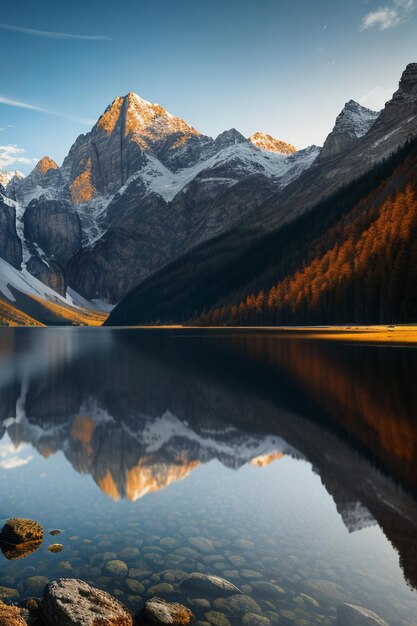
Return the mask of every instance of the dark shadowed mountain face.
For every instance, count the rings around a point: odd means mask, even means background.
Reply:
[[[31,514],[48,529],[61,528],[66,560],[74,576],[87,578],[113,592],[116,584],[129,607],[133,602],[128,581],[106,577],[106,552],[112,552],[137,572],[136,579],[146,590],[155,584],[155,572],[215,571],[232,579],[237,585],[252,584],[252,594],[262,612],[288,610],[318,626],[324,616],[334,618],[340,602],[352,602],[379,613],[394,626],[413,625],[417,599],[410,587],[417,586],[416,521],[416,478],[417,432],[413,411],[416,401],[413,382],[417,366],[415,350],[299,341],[270,334],[183,330],[169,331],[40,329],[35,333],[23,330],[7,331],[10,342],[3,342],[0,405],[0,466],[3,506],[19,515],[28,504],[19,495],[31,489]],[[51,559],[46,545],[23,561],[0,560],[1,577],[13,576],[16,585],[23,585],[28,565],[50,578],[59,576],[62,559]],[[319,616],[311,604],[294,605],[293,599],[303,593],[320,603]],[[283,591],[265,598],[266,583],[278,584]]]

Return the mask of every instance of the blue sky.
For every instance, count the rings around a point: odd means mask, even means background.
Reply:
[[[182,117],[203,133],[213,136],[233,126],[247,136],[256,131],[268,132],[301,148],[313,143],[322,144],[343,104],[352,98],[371,108],[381,108],[397,86],[400,75],[407,63],[417,60],[417,0],[138,0],[36,0],[19,0],[2,12],[0,28],[1,71],[0,89],[0,168],[30,171],[35,160],[47,154],[60,163],[78,134],[87,132],[108,104],[117,96],[132,91]],[[18,102],[44,110],[18,107]]]

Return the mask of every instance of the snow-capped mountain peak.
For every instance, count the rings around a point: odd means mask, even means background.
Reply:
[[[268,134],[260,132],[257,132],[249,137],[249,142],[261,149],[267,151],[287,155],[292,154],[296,152],[296,148],[294,146],[283,141],[275,138]]]
[[[155,143],[177,133],[187,137],[201,135],[197,130],[180,118],[173,115],[164,109],[161,105],[152,103],[142,98],[133,92],[129,92],[126,96],[118,96],[99,119],[96,126],[100,127],[107,134],[111,134],[116,128],[118,121],[121,120],[124,136],[129,136],[145,150],[151,150]]]
[[[18,170],[12,171],[1,170],[0,173],[0,185],[2,185],[5,189],[7,186],[15,177],[20,180],[24,178],[24,175],[19,171]]]
[[[335,128],[332,130],[341,133],[347,133],[352,135],[357,138],[362,137],[369,129],[379,115],[379,112],[371,110],[361,105],[357,102],[351,99],[345,105],[343,109],[336,119]]]
[[[361,105],[354,100],[350,100],[344,106],[342,110],[337,117],[332,131],[328,136],[325,142],[320,156],[320,160],[337,155],[350,145],[367,133],[379,116],[379,112],[373,111]]]

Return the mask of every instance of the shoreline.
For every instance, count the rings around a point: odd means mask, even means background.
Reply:
[[[231,333],[254,334],[272,334],[286,338],[292,338],[316,340],[363,342],[385,344],[417,344],[417,325],[406,324],[404,325],[368,325],[302,326],[238,326],[234,327],[216,326],[187,326],[183,325],[135,326],[106,326],[110,329],[132,329],[148,331],[185,331],[187,335],[198,332],[227,334]]]
[[[78,326],[61,324],[35,327],[23,325],[9,325],[0,327],[0,329],[21,328],[25,329],[34,328],[43,330],[48,329],[98,329],[103,328],[107,330],[133,330],[150,332],[168,332],[177,331],[186,335],[191,335],[203,332],[208,335],[213,334],[260,334],[265,335],[269,334],[286,338],[310,340],[317,340],[374,343],[384,345],[417,345],[417,324],[391,325],[362,325],[284,326],[191,326],[174,324],[170,325],[146,325],[106,326],[88,325]]]

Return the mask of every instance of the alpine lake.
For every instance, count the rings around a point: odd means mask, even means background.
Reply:
[[[19,328],[0,330],[0,524],[12,517],[32,518],[44,526],[44,540],[37,549],[17,559],[0,552],[0,600],[18,602],[30,597],[41,597],[45,584],[60,577],[78,578],[108,592],[136,612],[147,597],[157,596],[179,602],[192,609],[196,626],[299,626],[339,624],[342,604],[352,604],[374,612],[391,626],[417,625],[417,348],[405,346],[302,339],[271,332],[203,331],[195,329]],[[230,598],[184,593],[180,584],[191,571],[220,576],[237,586],[243,593]],[[58,542],[60,551],[47,550]]]

